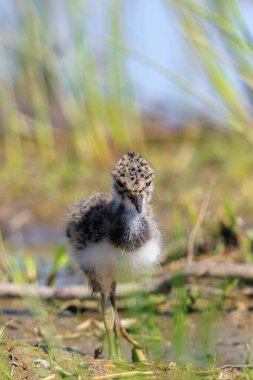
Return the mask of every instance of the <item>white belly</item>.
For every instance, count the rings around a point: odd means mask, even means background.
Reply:
[[[160,250],[159,243],[154,240],[149,240],[140,248],[132,252],[123,251],[115,247],[109,242],[105,241],[90,245],[84,249],[74,253],[76,259],[83,270],[95,270],[97,276],[104,281],[106,277],[110,281],[120,281],[123,279],[127,279],[137,273],[142,273],[146,272],[150,269],[159,264]]]

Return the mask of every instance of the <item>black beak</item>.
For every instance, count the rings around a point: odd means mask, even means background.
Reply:
[[[134,196],[133,199],[133,204],[135,205],[136,209],[139,212],[137,213],[141,213],[142,212],[143,196],[139,195],[138,196]]]

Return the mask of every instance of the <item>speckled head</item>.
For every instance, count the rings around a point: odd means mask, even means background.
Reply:
[[[133,152],[129,152],[122,157],[116,164],[112,171],[113,183],[113,188],[116,193],[124,199],[129,199],[139,213],[143,212],[142,211],[142,206],[145,202],[150,200],[152,193],[153,187],[154,171],[147,162],[138,154]]]

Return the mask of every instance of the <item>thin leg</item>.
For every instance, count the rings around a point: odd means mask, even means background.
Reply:
[[[110,294],[110,298],[111,304],[113,308],[115,317],[114,320],[114,333],[117,338],[118,338],[118,327],[117,329],[118,323],[118,316],[116,308],[116,298],[115,294],[116,290],[116,282],[113,282],[111,288]]]
[[[105,296],[102,291],[101,294],[101,306],[103,319],[105,326],[106,334],[108,343],[109,355],[109,359],[113,359],[118,358],[118,346],[117,335],[115,335],[115,320],[116,316],[115,313],[110,297],[105,297]]]
[[[129,343],[133,345],[134,348],[141,349],[142,347],[139,343],[132,339],[122,324],[122,323],[119,317],[116,306],[116,286],[117,284],[118,283],[114,282],[112,284],[110,296],[112,306],[114,310],[115,316],[115,325],[114,330],[116,331],[115,334],[118,334],[118,331],[121,335],[121,336],[125,338]]]

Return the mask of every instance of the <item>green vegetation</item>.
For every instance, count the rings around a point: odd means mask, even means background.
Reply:
[[[252,88],[252,58],[253,54],[251,37],[246,23],[242,15],[239,2],[235,0],[228,2],[212,1],[206,0],[202,6],[196,1],[187,1],[183,0],[175,3],[173,0],[168,0],[167,3],[173,5],[175,11],[178,15],[180,19],[180,24],[186,37],[192,45],[198,56],[200,65],[204,68],[205,75],[219,99],[219,104],[213,104],[213,110],[218,117],[222,117],[222,122],[223,126],[240,134],[252,142],[251,114],[250,107]]]
[[[251,110],[253,48],[237,1],[206,1],[201,5],[194,1],[166,1],[165,5],[177,15],[182,29],[218,100],[211,99],[192,83],[152,59],[130,49],[124,44],[124,26],[122,22],[122,1],[111,1],[106,16],[106,23],[112,39],[103,41],[103,76],[89,36],[86,3],[80,0],[62,3],[69,31],[71,54],[67,58],[56,40],[57,28],[52,16],[52,2],[28,1],[12,2],[14,24],[7,33],[0,33],[1,64],[5,74],[0,86],[1,139],[0,154],[0,198],[5,201],[0,205],[1,222],[5,231],[5,222],[11,232],[19,229],[25,214],[31,224],[38,220],[52,227],[63,226],[68,205],[94,191],[107,191],[110,187],[108,172],[113,162],[123,151],[136,150],[145,155],[156,170],[156,188],[154,201],[162,228],[165,254],[162,272],[169,273],[180,267],[191,248],[194,260],[253,263],[253,160],[252,147],[253,139]],[[221,372],[238,372],[238,379],[253,379],[252,369],[249,365],[252,359],[250,336],[241,343],[240,368],[220,368],[219,363],[224,359],[217,354],[218,341],[227,338],[221,329],[223,317],[232,322],[231,312],[250,311],[252,307],[250,297],[237,300],[245,283],[239,280],[189,281],[179,275],[174,281],[171,292],[160,294],[142,295],[118,300],[123,315],[133,320],[128,329],[137,340],[143,342],[150,361],[146,364],[111,363],[82,356],[84,351],[91,355],[103,339],[104,329],[96,318],[97,303],[93,300],[61,302],[55,300],[47,302],[35,297],[24,298],[21,302],[14,300],[0,301],[2,308],[0,332],[0,377],[4,379],[21,379],[24,372],[31,380],[34,376],[46,380],[67,378],[76,379],[122,372],[125,378],[154,378],[189,379],[216,379]],[[125,57],[133,57],[158,71],[207,105],[213,117],[205,121],[189,120],[181,132],[158,131],[148,116],[140,114],[125,64]],[[75,273],[64,245],[39,247],[40,254],[32,247],[18,247],[13,243],[5,243],[1,238],[0,283],[56,285],[60,278]],[[226,47],[226,54],[215,46],[212,36],[214,30],[222,44]],[[8,318],[4,309],[17,311],[17,318]],[[130,361],[130,352],[123,346],[126,356]]]
[[[1,98],[5,100],[1,103],[2,121],[4,127],[3,156],[6,166],[24,171],[32,160],[43,167],[52,167],[64,154],[63,144],[70,160],[77,160],[85,163],[89,160],[97,160],[101,163],[110,164],[119,150],[125,150],[130,147],[139,149],[143,142],[141,127],[126,73],[122,56],[116,49],[114,45],[121,41],[120,16],[121,7],[114,1],[111,7],[107,21],[114,37],[113,45],[108,47],[104,60],[106,73],[105,82],[101,82],[99,70],[86,26],[86,8],[82,0],[71,3],[65,2],[64,9],[67,18],[65,22],[69,25],[70,39],[70,46],[75,53],[71,54],[70,62],[61,63],[61,49],[56,38],[57,25],[48,21],[50,12],[58,11],[48,2],[44,2],[42,6],[33,0],[14,5],[14,26],[8,40],[1,38],[1,48],[3,52],[3,65],[7,75],[1,86]],[[14,76],[9,65],[9,59],[14,60],[16,70]],[[65,127],[69,128],[64,139]]]

